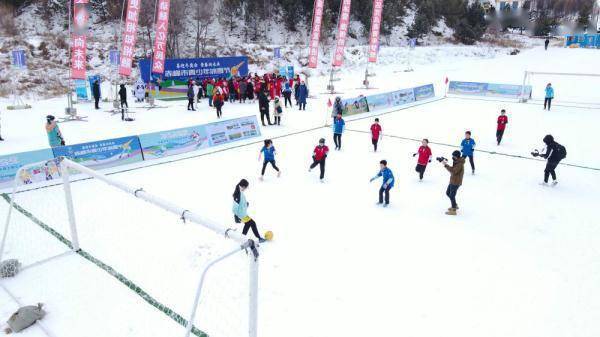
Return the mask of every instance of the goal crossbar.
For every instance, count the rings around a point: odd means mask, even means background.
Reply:
[[[525,75],[529,74],[536,75],[536,74],[541,75],[553,75],[568,76],[589,77],[600,77],[600,74],[580,73],[573,73],[553,72],[547,72],[529,71],[525,71]]]

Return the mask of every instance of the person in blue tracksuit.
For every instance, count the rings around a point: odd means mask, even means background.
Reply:
[[[268,164],[271,164],[273,168],[277,171],[277,176],[280,177],[280,171],[275,162],[275,157],[276,151],[273,145],[272,140],[266,139],[259,155],[259,162],[264,157],[260,180],[263,180],[266,168]]]
[[[341,150],[342,140],[341,138],[345,128],[345,121],[343,120],[341,112],[340,111],[334,119],[333,124],[334,140],[335,146],[335,150]]]
[[[380,170],[377,175],[370,179],[371,182],[381,177],[383,178],[382,185],[379,191],[379,202],[376,204],[380,205],[383,204],[383,207],[388,207],[389,203],[389,194],[390,190],[394,185],[395,179],[393,174],[391,170],[387,166],[387,160],[380,160]],[[385,195],[385,201],[384,198],[384,193]]]
[[[552,83],[548,83],[545,89],[545,94],[544,107],[544,111],[547,107],[548,112],[550,110],[551,106],[551,102],[554,97],[554,90],[551,84]]]
[[[247,212],[249,205],[246,199],[244,192],[248,187],[250,185],[246,179],[241,179],[237,185],[233,194],[233,202],[232,211],[234,215],[234,219],[236,223],[244,223],[242,234],[246,235],[250,228],[252,230],[254,235],[261,243],[265,241],[260,235],[258,231],[257,226],[254,220],[249,216]]]
[[[466,131],[465,135],[465,139],[461,142],[461,149],[462,157],[465,158],[469,157],[469,161],[472,169],[472,174],[476,173],[475,172],[475,168],[474,159],[473,157],[476,143],[474,139],[471,138],[471,133],[470,131]]]

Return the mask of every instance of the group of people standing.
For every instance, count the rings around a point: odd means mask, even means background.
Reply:
[[[309,92],[305,82],[298,75],[290,79],[274,73],[267,73],[261,76],[256,73],[248,76],[214,79],[189,79],[187,93],[188,102],[187,111],[195,111],[194,105],[206,96],[209,106],[216,108],[217,118],[222,118],[222,108],[226,102],[232,103],[237,102],[242,103],[258,101],[262,124],[266,126],[265,119],[269,125],[280,125],[284,107],[293,107],[292,96],[295,100],[295,104],[299,110],[305,110]],[[273,110],[274,122],[271,122],[271,112],[269,106],[270,102],[274,102]],[[281,103],[282,97],[285,102]]]

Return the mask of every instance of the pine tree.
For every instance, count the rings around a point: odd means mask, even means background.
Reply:
[[[408,30],[407,35],[412,38],[421,38],[425,35],[431,32],[432,29],[435,24],[437,18],[436,16],[435,5],[433,0],[422,0],[418,6],[414,21],[410,28]]]
[[[484,16],[485,12],[482,6],[477,2],[473,2],[468,8],[464,18],[460,19],[455,29],[454,35],[456,39],[465,44],[471,45],[481,39],[487,27],[487,23]]]

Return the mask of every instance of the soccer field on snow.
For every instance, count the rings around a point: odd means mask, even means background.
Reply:
[[[257,161],[260,144],[253,144],[185,160],[119,173],[112,176],[232,227],[231,196],[236,182],[243,177],[249,180],[250,213],[262,231],[273,230],[276,239],[263,246],[260,271],[259,335],[267,337],[293,336],[524,336],[600,336],[600,294],[595,290],[600,282],[600,233],[595,214],[600,192],[600,158],[595,154],[593,128],[600,120],[597,110],[556,105],[550,113],[535,104],[449,98],[379,116],[385,134],[378,153],[373,153],[367,132],[373,117],[347,121],[341,151],[332,151],[327,159],[325,184],[318,181],[318,172],[307,172],[312,150],[321,136],[333,147],[330,127],[274,139],[281,178],[268,168],[264,182],[258,180],[261,163]],[[234,244],[193,224],[185,224],[174,217],[92,179],[73,183],[81,247],[134,282],[161,303],[187,317],[203,263],[229,249]],[[54,336],[182,336],[185,330],[91,262],[76,254],[67,254],[23,271],[17,278],[3,281],[4,288],[24,303],[44,302],[49,313],[43,322]],[[196,326],[214,337],[242,336],[246,322],[247,264],[232,259],[207,280],[210,289],[205,303],[201,304]],[[16,202],[32,216],[15,213],[22,242],[12,240],[13,249],[46,256],[61,254],[66,248],[31,221],[33,216],[67,237],[68,229],[61,186],[56,186],[20,193]],[[449,157],[467,129],[472,131],[478,150],[475,154],[476,175],[467,174],[458,195],[459,217],[443,215],[449,203],[444,193],[450,176],[435,160],[428,166],[424,181],[419,183],[415,168],[418,143],[410,139],[430,138],[433,155]],[[559,183],[555,188],[539,186],[545,163],[529,159],[529,152],[542,146],[541,138],[549,132],[568,149],[568,156],[557,170]],[[375,205],[380,182],[369,183],[381,159],[386,159],[397,178],[388,210]],[[495,145],[495,118],[502,107],[508,111],[509,123],[502,146]],[[0,289],[0,314],[6,318],[14,307],[11,298]],[[21,335],[41,336],[40,326]],[[0,214],[5,215],[9,204],[0,203]]]

